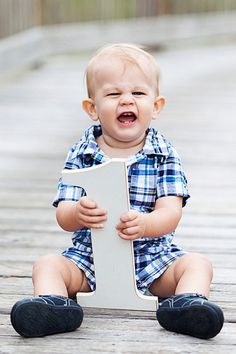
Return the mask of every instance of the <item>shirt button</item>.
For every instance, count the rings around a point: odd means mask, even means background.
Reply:
[[[87,155],[84,157],[84,160],[85,164],[90,164],[91,162],[91,156]]]

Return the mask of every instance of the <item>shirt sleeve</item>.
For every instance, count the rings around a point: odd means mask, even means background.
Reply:
[[[179,196],[183,197],[183,208],[187,201],[190,196],[188,192],[187,180],[184,173],[179,156],[175,149],[170,145],[170,152],[164,162],[159,165],[158,169],[157,192],[157,198],[168,196]]]
[[[53,207],[57,207],[60,201],[78,201],[82,196],[86,195],[85,191],[83,188],[75,186],[68,185],[63,183],[61,176],[58,183],[57,193],[53,201]],[[71,148],[68,154],[64,165],[64,169],[77,169],[82,168],[82,163],[79,157],[77,156],[76,151],[76,146],[72,148]]]

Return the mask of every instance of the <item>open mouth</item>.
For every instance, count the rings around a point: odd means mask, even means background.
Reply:
[[[121,124],[128,125],[129,125],[135,122],[137,118],[135,114],[132,112],[123,112],[122,114],[118,116],[118,120]]]

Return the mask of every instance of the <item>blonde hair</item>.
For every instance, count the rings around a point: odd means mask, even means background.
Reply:
[[[86,70],[85,75],[87,89],[88,97],[91,97],[92,91],[92,80],[94,67],[98,60],[102,58],[106,58],[111,56],[111,55],[124,61],[124,63],[129,63],[138,66],[144,72],[143,66],[139,59],[141,57],[145,58],[151,69],[153,70],[155,83],[157,88],[157,94],[158,92],[160,71],[156,61],[153,56],[139,46],[131,44],[125,43],[118,43],[116,44],[108,45],[103,47],[98,50],[89,62]]]

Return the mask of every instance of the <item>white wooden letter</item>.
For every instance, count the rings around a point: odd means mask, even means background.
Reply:
[[[133,242],[121,239],[118,235],[115,227],[119,221],[119,217],[125,212],[129,210],[129,199],[126,162],[122,159],[112,159],[106,163],[89,168],[74,170],[63,170],[62,175],[63,183],[76,186],[80,186],[85,189],[87,195],[98,203],[99,207],[103,208],[108,211],[107,220],[104,224],[104,229],[92,229],[92,243],[94,259],[96,283],[96,291],[89,293],[78,293],[79,303],[85,307],[93,307],[119,309],[144,310],[155,311],[157,306],[157,297],[147,296],[140,293],[136,287],[133,248]]]

